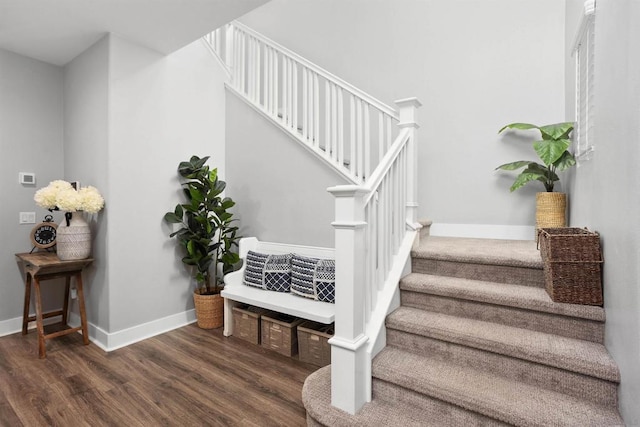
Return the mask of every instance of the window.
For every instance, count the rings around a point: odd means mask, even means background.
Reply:
[[[589,160],[594,149],[594,77],[595,29],[595,0],[586,0],[584,6],[584,15],[579,28],[574,45],[576,91],[575,92],[575,126],[573,134],[574,152],[577,162]]]

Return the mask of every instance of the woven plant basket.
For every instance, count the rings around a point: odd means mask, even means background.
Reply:
[[[539,230],[543,228],[549,228],[566,227],[566,215],[567,197],[566,193],[550,192],[538,192],[536,195],[536,228],[535,233],[536,241],[538,241]]]
[[[540,230],[540,246],[544,269],[545,289],[553,301],[567,303],[589,305],[603,305],[602,284],[602,256],[599,235],[586,229],[574,228],[545,228]]]
[[[201,289],[197,289],[194,293],[194,302],[198,326],[203,329],[213,329],[223,326],[224,316],[224,300],[219,294],[211,295],[201,295]]]

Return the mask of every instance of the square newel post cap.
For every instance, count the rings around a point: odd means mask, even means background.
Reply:
[[[395,103],[399,109],[399,121],[398,126],[402,128],[403,127],[418,127],[417,122],[417,110],[422,104],[417,98],[413,97],[395,101]]]

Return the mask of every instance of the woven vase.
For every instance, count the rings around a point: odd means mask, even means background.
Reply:
[[[538,238],[539,229],[544,228],[551,228],[566,227],[566,215],[567,197],[566,193],[550,192],[540,192],[536,194],[536,228],[535,232],[536,242]]]
[[[81,212],[66,212],[64,221],[62,220],[57,229],[57,235],[56,239],[57,247],[56,249],[59,260],[76,260],[88,258],[91,252],[91,233],[89,225],[85,220]]]
[[[197,289],[194,293],[194,302],[198,326],[203,329],[213,329],[223,326],[224,318],[224,300],[219,294],[211,295],[201,295],[201,289]]]

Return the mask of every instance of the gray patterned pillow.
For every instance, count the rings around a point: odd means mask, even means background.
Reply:
[[[291,292],[297,295],[322,301],[331,302],[335,302],[335,261],[331,260],[312,258],[293,254],[291,260]]]
[[[249,251],[245,259],[246,265],[244,275],[244,284],[250,286],[256,287],[264,289],[265,287],[263,280],[263,274],[264,268],[268,255],[252,251]]]
[[[246,285],[279,292],[289,292],[291,279],[291,254],[278,255],[258,253],[260,252],[249,251],[246,258],[246,266],[244,276],[244,282]]]

